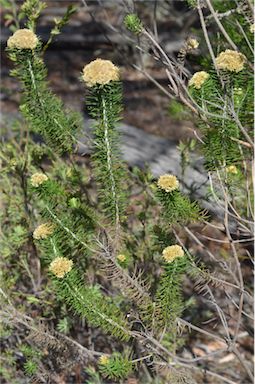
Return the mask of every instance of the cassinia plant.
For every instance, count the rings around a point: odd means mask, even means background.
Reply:
[[[83,176],[74,164],[68,169],[59,155],[72,155],[77,139],[77,133],[81,131],[81,119],[75,114],[64,109],[62,102],[49,88],[43,54],[45,49],[35,31],[37,19],[43,7],[38,0],[27,0],[21,9],[27,18],[25,28],[18,28],[7,41],[7,52],[14,65],[11,74],[22,83],[22,99],[20,108],[31,133],[39,133],[46,144],[39,146],[28,139],[25,146],[26,160],[22,166],[14,164],[12,169],[7,167],[8,159],[14,148],[5,148],[2,156],[6,166],[6,177],[14,170],[19,175],[26,205],[26,215],[20,220],[24,225],[15,222],[18,248],[13,241],[14,253],[26,243],[39,256],[45,272],[49,274],[50,284],[57,302],[66,307],[66,313],[70,318],[77,316],[85,320],[93,330],[97,328],[111,339],[116,348],[112,353],[97,353],[99,373],[111,380],[121,380],[126,378],[136,369],[140,361],[151,359],[151,364],[166,365],[177,382],[187,375],[180,367],[186,367],[184,360],[176,358],[176,352],[182,342],[179,332],[185,326],[192,328],[192,324],[180,318],[187,305],[183,299],[182,290],[185,274],[199,280],[208,288],[208,283],[218,281],[191,254],[184,246],[176,230],[182,228],[188,231],[187,223],[205,221],[206,216],[197,203],[192,201],[184,193],[177,177],[169,174],[161,175],[156,183],[149,175],[140,176],[144,196],[150,207],[144,207],[135,219],[129,212],[133,201],[132,193],[138,178],[128,170],[121,157],[120,136],[117,124],[121,118],[122,106],[122,82],[119,68],[108,60],[96,59],[83,68],[82,79],[88,92],[86,103],[91,116],[94,120],[91,157],[92,167],[93,189],[97,194],[91,192],[82,181]],[[209,172],[221,173],[222,190],[227,191],[229,198],[235,193],[234,184],[250,154],[252,114],[248,111],[252,102],[252,84],[248,58],[231,47],[219,53],[208,70],[195,73],[186,86],[179,75],[180,85],[170,72],[170,87],[177,92],[175,96],[198,115],[201,135],[201,148]],[[159,48],[136,14],[129,14],[125,19],[125,26],[136,35],[144,36]],[[183,70],[177,66],[183,64],[187,53],[198,46],[196,39],[189,39],[179,56],[179,62],[174,63],[176,74]],[[136,219],[143,228],[145,241],[142,249],[142,240],[137,237],[131,224]],[[30,358],[24,367],[29,376],[36,373],[36,363]],[[235,339],[226,339],[226,350],[231,346],[233,352],[238,356]],[[227,214],[231,208],[232,216],[236,214],[237,204],[227,200]],[[46,155],[52,164],[44,172],[43,161]],[[73,12],[69,10],[63,23],[58,23],[60,30]],[[243,276],[239,276],[234,286],[238,288]],[[152,271],[160,268],[160,276],[156,276]],[[59,163],[63,169],[64,177],[59,173]],[[243,229],[247,227],[248,216],[244,221]],[[5,297],[9,309],[12,301]],[[3,232],[6,233],[7,223],[3,224]],[[243,364],[249,378],[249,369]],[[242,315],[242,302],[238,308]],[[212,195],[220,193],[212,189]],[[244,284],[240,292],[244,295]],[[238,256],[236,262],[240,271]],[[142,355],[136,356],[138,349]],[[227,234],[231,237],[226,225]]]

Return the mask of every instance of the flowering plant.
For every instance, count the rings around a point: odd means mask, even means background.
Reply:
[[[17,275],[3,288],[5,324],[10,322],[14,328],[22,326],[30,331],[36,348],[43,354],[46,348],[57,355],[56,364],[59,371],[70,375],[77,362],[94,364],[102,378],[121,382],[135,375],[143,380],[145,371],[152,381],[154,373],[148,373],[151,367],[162,382],[195,382],[189,373],[193,370],[198,371],[203,380],[204,374],[196,363],[198,356],[187,360],[182,354],[185,330],[192,330],[221,343],[220,353],[226,353],[230,350],[242,366],[242,372],[248,384],[252,378],[251,370],[239,350],[238,339],[246,312],[245,301],[250,295],[244,281],[239,253],[244,238],[251,238],[251,194],[249,189],[250,175],[249,163],[252,145],[250,124],[252,120],[251,113],[252,86],[249,54],[239,52],[232,38],[209,0],[204,1],[223,37],[219,54],[215,55],[209,39],[201,1],[189,2],[197,10],[210,55],[207,65],[201,65],[201,70],[191,75],[184,66],[189,54],[201,47],[196,38],[188,37],[175,60],[167,55],[154,36],[136,14],[130,13],[124,18],[124,26],[138,39],[146,39],[164,69],[169,82],[168,94],[174,97],[196,116],[196,133],[199,149],[204,158],[210,187],[208,200],[213,199],[223,213],[223,226],[219,226],[185,190],[183,180],[172,174],[162,174],[156,179],[148,172],[129,169],[121,155],[121,139],[118,126],[123,107],[122,96],[122,78],[120,68],[109,60],[98,58],[81,67],[81,79],[87,94],[86,105],[93,120],[90,158],[88,166],[77,165],[73,160],[82,126],[80,115],[64,108],[61,100],[52,92],[48,83],[44,53],[56,33],[52,31],[48,42],[44,45],[35,30],[37,18],[43,8],[40,0],[26,0],[21,9],[20,18],[26,16],[25,28],[17,28],[7,42],[7,52],[15,67],[11,73],[21,84],[22,100],[20,109],[26,124],[26,137],[23,136],[23,122],[17,135],[21,145],[3,144],[3,156],[5,181],[11,179],[15,190],[14,204],[8,197],[11,182],[4,183],[4,206],[6,217],[3,227],[4,239],[4,252],[11,268],[15,265],[17,256],[31,281],[33,292],[28,301],[16,311],[14,303],[17,289],[25,289]],[[204,327],[202,323],[189,321],[195,304],[184,298],[183,289],[188,281],[205,293],[209,299],[209,309],[223,326],[224,336]],[[226,240],[208,238],[214,241],[227,243],[231,254],[222,261],[211,252],[190,228],[191,223],[224,231]],[[28,366],[25,373],[39,377],[46,369],[40,356],[24,348]],[[93,342],[76,340],[71,336],[70,327],[75,328],[77,322],[88,330],[90,340],[104,338],[103,350],[95,350]],[[218,304],[214,288],[221,289],[233,305],[235,328],[230,334],[230,321],[226,313]],[[211,263],[204,263],[194,254],[197,249],[209,256],[210,261],[220,266],[223,277],[210,272]],[[230,378],[218,374],[214,367],[207,370],[206,377],[219,378],[224,382],[233,383]],[[242,205],[236,191],[238,183],[244,186],[246,200]],[[54,332],[41,325],[41,319],[48,323],[59,320]],[[62,21],[56,22],[59,28],[67,22],[73,11],[69,8]],[[239,293],[238,305],[228,292],[230,288]],[[26,314],[34,304],[39,314],[33,317]],[[44,143],[36,144],[32,138],[35,133],[40,135]],[[196,246],[190,245],[184,234],[194,241]],[[5,281],[10,269],[6,267],[3,274]],[[16,214],[21,201],[24,209]],[[211,361],[210,353],[201,359]],[[54,375],[47,373],[50,381],[55,380]],[[68,359],[70,366],[63,360],[63,353]],[[64,313],[64,319],[59,318],[59,312]],[[20,156],[14,155],[18,147]],[[248,22],[244,15],[242,22]]]

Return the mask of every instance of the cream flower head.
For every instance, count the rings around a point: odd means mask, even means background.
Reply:
[[[53,233],[54,229],[54,225],[51,223],[45,223],[40,225],[34,230],[33,234],[33,238],[37,240],[44,239],[45,239]]]
[[[251,33],[254,33],[255,31],[255,24],[250,25],[250,28],[249,29]]]
[[[238,72],[244,69],[244,65],[246,61],[246,57],[243,54],[236,51],[227,49],[219,54],[216,59],[216,65],[218,69],[228,70],[229,71],[234,72]]]
[[[204,83],[209,77],[210,76],[207,72],[203,71],[199,71],[201,72],[196,72],[189,81],[189,86],[194,86],[194,88],[199,89],[201,88]]]
[[[117,258],[120,262],[124,262],[126,260],[126,256],[123,254],[119,254],[117,257]]]
[[[172,262],[177,258],[182,257],[184,256],[184,252],[182,248],[178,245],[173,245],[165,248],[162,253],[162,256],[167,263],[171,263]]]
[[[226,172],[228,173],[237,174],[238,172],[237,167],[235,165],[231,165],[227,167],[226,168]]]
[[[14,48],[21,49],[35,49],[39,41],[37,37],[33,31],[25,28],[26,29],[20,29],[15,32],[14,33],[8,40],[7,42],[7,46],[12,49]]]
[[[87,85],[89,87],[91,87],[97,84],[103,85],[107,84],[111,81],[118,81],[120,78],[120,72],[118,67],[114,65],[111,61],[107,60],[100,59],[96,59],[84,67],[83,71],[83,75],[82,77],[84,81]]]
[[[199,45],[199,43],[196,39],[192,38],[190,38],[189,40],[188,38],[187,45],[189,49],[197,49]]]
[[[109,361],[109,357],[106,355],[102,355],[101,357],[100,355],[99,362],[101,365],[106,365]]]
[[[43,183],[48,180],[48,178],[45,174],[41,173],[36,173],[31,176],[31,183],[33,187],[37,187]]]
[[[171,192],[179,188],[179,182],[176,176],[170,174],[166,174],[161,176],[160,176],[157,183],[158,187],[166,191],[167,192]]]
[[[56,257],[51,263],[49,269],[53,274],[59,278],[63,278],[67,273],[71,271],[73,265],[73,261],[68,259],[69,258],[61,257]]]

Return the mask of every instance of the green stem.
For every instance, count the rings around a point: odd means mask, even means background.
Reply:
[[[105,322],[109,324],[115,328],[120,330],[125,335],[130,337],[132,334],[132,332],[126,329],[118,323],[113,320],[98,310],[92,303],[93,308],[92,309],[95,315],[95,317],[99,317],[100,318]],[[75,297],[80,303],[82,307],[86,306],[86,299],[79,291],[75,285],[70,285],[68,282],[66,283],[71,295]]]
[[[108,131],[109,130],[108,125],[106,106],[105,100],[103,94],[102,97],[103,116],[104,136],[106,146],[107,154],[107,165],[110,177],[110,178],[112,197],[115,204],[115,215],[116,231],[118,234],[120,225],[119,202],[118,195],[116,192],[116,184],[112,168],[111,148],[109,140]]]

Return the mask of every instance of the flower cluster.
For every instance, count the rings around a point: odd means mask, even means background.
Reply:
[[[189,40],[188,38],[187,45],[188,49],[197,49],[199,45],[199,43],[196,39],[192,38],[190,38]]]
[[[103,85],[107,84],[111,81],[118,81],[120,78],[120,72],[118,67],[114,65],[111,61],[107,60],[100,59],[96,59],[84,67],[83,71],[83,75],[82,77],[84,81],[87,85],[88,87],[92,87],[98,84]]]
[[[33,234],[33,238],[37,240],[44,239],[45,239],[50,235],[53,233],[54,229],[54,225],[51,223],[45,223],[40,225],[34,230]]]
[[[171,192],[179,188],[179,182],[175,175],[166,174],[161,176],[160,176],[157,183],[158,187],[162,189],[167,192]]]
[[[201,72],[196,72],[189,81],[189,86],[194,86],[194,88],[199,89],[201,88],[205,81],[209,78],[209,74],[208,73],[204,71],[199,71]]]
[[[73,261],[68,259],[69,258],[61,257],[56,257],[51,263],[49,269],[53,274],[59,278],[63,278],[67,273],[71,271],[73,265]]]
[[[104,365],[106,365],[109,361],[109,357],[107,355],[103,355],[101,356],[100,356],[99,360],[99,364]]]
[[[226,172],[228,173],[237,174],[238,172],[237,167],[235,165],[231,165],[227,167],[226,168]]]
[[[182,248],[178,245],[173,245],[165,248],[162,253],[162,256],[167,263],[171,263],[172,262],[177,258],[182,257],[184,256],[184,252]]]
[[[17,49],[31,49],[29,50],[35,49],[39,41],[37,37],[32,30],[28,29],[19,29],[10,37],[9,38],[7,42],[7,46],[12,49],[16,48]]]
[[[41,173],[36,173],[31,176],[31,183],[33,187],[37,187],[41,185],[43,183],[48,180],[48,178],[45,174]]]
[[[119,254],[117,257],[117,258],[120,262],[124,262],[126,260],[126,256],[123,254]]]
[[[219,54],[216,59],[216,65],[218,69],[227,70],[233,72],[239,72],[244,69],[244,65],[246,61],[246,57],[243,54],[236,51],[231,50],[227,49]]]

